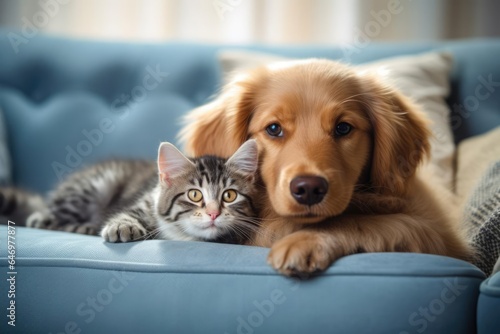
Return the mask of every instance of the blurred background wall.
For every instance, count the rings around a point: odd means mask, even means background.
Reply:
[[[170,40],[238,44],[254,43],[273,44],[339,44],[367,40],[395,41],[418,40],[436,40],[477,37],[500,36],[500,1],[492,0],[141,0],[0,0],[0,26],[9,29],[35,29],[47,33],[81,38],[152,41],[158,42]]]

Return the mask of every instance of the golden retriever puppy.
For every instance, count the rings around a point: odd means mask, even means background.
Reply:
[[[425,117],[409,100],[393,89],[384,85],[374,77],[333,61],[311,59],[271,64],[240,75],[227,85],[217,99],[192,111],[187,117],[187,124],[180,134],[190,155],[213,154],[230,157],[246,139],[255,138],[259,144],[260,176],[266,192],[262,205],[262,224],[249,244],[271,247],[268,261],[272,267],[286,275],[306,274],[325,269],[339,257],[358,252],[414,252],[444,255],[462,259],[469,259],[470,251],[458,228],[458,220],[451,215],[455,210],[420,166],[430,152],[429,131]]]

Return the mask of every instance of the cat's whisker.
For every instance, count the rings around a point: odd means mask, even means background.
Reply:
[[[238,226],[240,225],[232,225],[227,228],[232,232],[234,232],[239,238],[240,236],[246,239],[252,238],[251,237],[252,235],[250,231],[244,227]]]
[[[262,235],[262,232],[259,225],[252,222],[250,223],[243,221],[243,223],[241,224],[234,224],[235,229],[236,228],[243,229],[249,233],[250,235],[253,234]]]
[[[191,234],[189,232],[188,234],[187,226],[185,225],[189,224],[193,223],[188,220],[190,219],[184,219],[175,222],[176,226],[181,230],[181,232],[187,235]],[[187,221],[187,224],[186,223]]]
[[[238,219],[240,220],[238,220],[232,223],[236,224],[240,225],[240,224],[244,226],[256,226],[260,225],[259,223],[254,221],[248,220]]]
[[[160,227],[159,227],[155,229],[145,234],[145,235],[138,239],[139,240],[148,240],[151,236],[151,239],[157,238],[155,237],[159,234],[160,234],[162,228]]]

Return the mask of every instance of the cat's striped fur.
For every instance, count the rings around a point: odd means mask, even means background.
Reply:
[[[43,199],[40,195],[20,189],[12,187],[0,188],[0,215],[1,223],[7,224],[8,219],[15,222],[17,226],[26,226],[26,220],[30,213],[45,209],[45,204]]]
[[[210,156],[188,159],[171,144],[163,143],[159,148],[158,164],[146,161],[109,161],[97,164],[72,174],[48,195],[45,208],[39,209],[27,219],[27,225],[31,227],[90,234],[100,234],[109,242],[125,242],[150,238],[178,240],[190,240],[243,243],[257,226],[257,213],[253,200],[256,196],[257,144],[252,140],[246,143],[229,159]]]

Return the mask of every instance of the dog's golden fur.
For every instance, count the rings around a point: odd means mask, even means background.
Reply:
[[[230,156],[247,138],[256,138],[259,144],[261,178],[267,192],[263,202],[261,227],[250,242],[254,245],[271,247],[268,261],[276,269],[285,274],[309,273],[327,268],[336,258],[356,252],[414,252],[438,254],[463,259],[469,258],[469,250],[459,231],[451,202],[444,201],[443,193],[419,165],[426,160],[430,149],[427,121],[418,108],[398,92],[384,85],[373,76],[361,74],[346,66],[332,61],[312,59],[270,65],[242,74],[227,85],[216,100],[195,110],[188,115],[188,123],[181,133],[188,153],[194,155],[211,154]],[[313,205],[299,204],[290,193],[290,183],[293,178],[303,175],[321,176],[328,181],[328,192],[320,203]],[[344,136],[335,136],[335,128],[341,121],[352,125],[352,131]],[[272,123],[281,125],[283,137],[271,137],[265,129]]]

